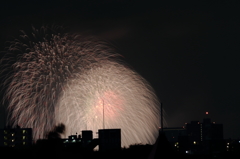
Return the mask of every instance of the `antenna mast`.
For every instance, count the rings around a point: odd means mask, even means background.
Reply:
[[[161,130],[163,133],[163,104],[161,102]]]
[[[105,123],[104,118],[104,100],[102,100],[103,102],[103,129],[105,129],[105,128],[104,121]]]

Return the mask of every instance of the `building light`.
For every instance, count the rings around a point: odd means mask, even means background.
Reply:
[[[208,113],[210,112],[206,112],[206,115],[210,114]]]
[[[186,154],[190,153],[188,152],[190,151],[186,151]]]
[[[12,139],[12,142],[14,142],[14,139]]]
[[[26,130],[21,131],[24,133],[22,134],[26,133]]]
[[[12,136],[14,136],[14,133],[12,133]]]
[[[229,145],[229,143],[226,144]]]
[[[193,141],[193,144],[196,145],[196,141]]]
[[[23,142],[23,145],[27,144],[25,143],[27,142]]]
[[[26,136],[23,136],[23,140],[26,139]]]
[[[226,147],[229,148],[229,146]]]

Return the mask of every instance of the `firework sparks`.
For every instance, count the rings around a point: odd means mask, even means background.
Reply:
[[[19,40],[13,41],[8,50],[8,56],[1,60],[6,62],[10,58],[9,53],[20,52],[12,65],[13,70],[10,77],[6,79],[6,83],[7,89],[5,97],[9,102],[8,111],[9,111],[8,122],[15,126],[28,127],[33,128],[33,135],[34,139],[43,138],[47,132],[51,131],[54,126],[60,123],[66,125],[66,135],[88,129],[95,133],[98,129],[107,128],[121,128],[122,136],[122,146],[126,146],[137,143],[149,144],[153,144],[158,134],[159,118],[159,103],[152,89],[144,79],[134,71],[118,60],[116,54],[104,44],[94,40],[84,39],[78,35],[60,34],[47,34],[43,28],[45,34],[36,42],[31,41],[27,43]],[[29,39],[25,33],[22,37]],[[34,33],[34,39],[37,39]],[[41,32],[37,30],[33,32]]]

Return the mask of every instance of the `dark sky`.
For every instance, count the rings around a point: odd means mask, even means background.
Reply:
[[[123,55],[126,61],[152,85],[163,104],[165,112],[165,119],[168,127],[177,126],[183,126],[185,122],[189,122],[192,120],[202,120],[205,116],[205,112],[209,111],[212,121],[224,124],[224,138],[240,138],[240,126],[239,122],[240,102],[240,75],[239,77],[240,67],[239,63],[240,55],[239,42],[240,32],[239,28],[240,24],[240,2],[236,1],[213,1],[209,2],[195,1],[191,3],[186,3],[171,1],[161,3],[124,0],[99,0],[65,1],[61,2],[55,1],[46,2],[35,0],[22,2],[17,1],[3,2],[0,6],[1,13],[0,26],[0,33],[1,51],[4,47],[4,41],[9,40],[19,35],[19,30],[24,30],[28,31],[31,26],[39,27],[42,25],[50,24],[63,25],[71,32],[77,32],[87,35],[93,35],[110,43],[119,53]]]

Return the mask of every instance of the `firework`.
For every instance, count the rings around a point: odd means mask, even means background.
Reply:
[[[9,77],[5,80],[6,91],[5,98],[8,102],[8,122],[14,126],[18,125],[27,128],[33,128],[33,139],[45,138],[46,133],[52,130],[55,125],[62,123],[66,126],[66,130],[65,137],[87,129],[93,130],[94,134],[100,129],[121,128],[122,136],[122,146],[126,146],[137,143],[148,144],[153,144],[158,135],[159,117],[159,102],[153,90],[147,82],[138,74],[121,61],[119,59],[117,54],[103,43],[92,39],[87,39],[75,34],[48,34],[47,29],[43,28],[40,30],[34,30],[32,38],[23,33],[22,40],[17,40],[13,41],[8,49],[8,53],[6,57],[2,59],[2,64],[6,61],[12,61],[12,70]],[[12,55],[18,53],[13,60]]]

